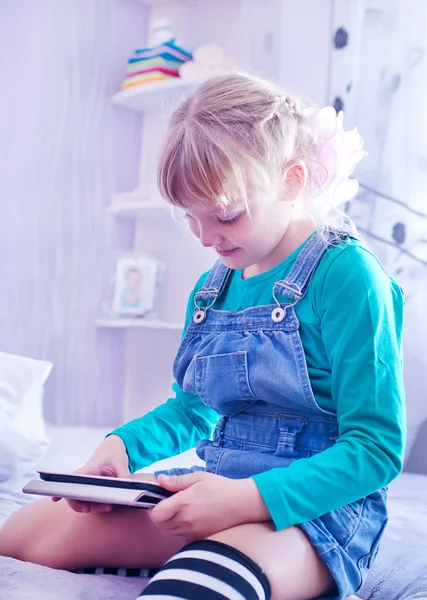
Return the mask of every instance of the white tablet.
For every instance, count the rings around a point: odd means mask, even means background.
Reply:
[[[40,479],[28,482],[23,489],[23,493],[100,503],[128,506],[147,509],[152,508],[162,500],[174,494],[158,485],[154,476],[149,474],[133,476],[127,479],[89,475],[76,473],[56,473],[39,471]]]

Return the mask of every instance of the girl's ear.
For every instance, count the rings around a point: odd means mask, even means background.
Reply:
[[[284,188],[284,199],[290,203],[294,203],[302,193],[307,183],[307,169],[305,163],[301,160],[298,159],[287,162],[283,169],[282,173]]]

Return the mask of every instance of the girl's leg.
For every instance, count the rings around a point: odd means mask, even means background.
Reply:
[[[11,516],[0,530],[0,555],[7,556],[59,569],[74,570],[90,567],[100,567],[104,566],[146,568],[159,567],[187,543],[184,539],[164,533],[150,520],[146,511],[132,508],[118,508],[109,513],[75,513],[64,500],[54,503],[48,498],[23,507]]]
[[[166,534],[153,524],[145,511],[133,509],[119,509],[103,514],[81,514],[73,512],[64,501],[53,504],[50,500],[42,500],[23,508],[12,515],[0,531],[0,554],[56,568],[75,570],[87,567],[107,566],[144,568],[159,567],[183,548],[187,543],[184,539]],[[272,600],[306,600],[326,594],[334,588],[333,578],[301,530],[295,527],[277,532],[269,523],[243,525],[215,534],[209,539],[232,547],[259,565],[266,575],[272,590]],[[197,592],[195,598],[206,596]],[[145,593],[151,593],[149,585]]]
[[[325,595],[335,589],[335,582],[326,565],[319,557],[305,534],[297,527],[276,531],[270,523],[254,523],[236,527],[214,535],[211,539],[230,545],[245,554],[261,567],[267,576],[271,587],[271,600],[307,600]]]
[[[216,598],[219,592],[222,597],[232,600],[245,598],[245,600],[269,600],[269,589],[271,589],[271,600],[307,600],[334,593],[335,583],[327,567],[317,555],[311,544],[303,532],[295,527],[277,532],[270,523],[254,523],[240,526],[215,534],[207,540],[190,544],[170,560],[153,578],[140,596],[140,600],[153,600],[183,598],[187,600],[198,600],[202,598]]]

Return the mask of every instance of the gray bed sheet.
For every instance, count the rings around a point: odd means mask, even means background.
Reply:
[[[376,561],[363,588],[358,594],[362,600],[427,600],[427,476],[403,474],[391,485],[389,505],[390,521]],[[77,600],[134,600],[147,582],[143,579],[129,578],[116,576],[75,574],[21,562],[10,558],[0,557],[0,600]]]
[[[82,600],[135,600],[145,585],[147,580],[114,576],[82,575],[59,571],[7,558],[0,557],[0,600],[7,600]],[[375,564],[364,587],[358,594],[362,600],[427,600],[427,561],[425,549],[423,554],[414,550],[410,544],[400,544],[394,541],[383,544]]]

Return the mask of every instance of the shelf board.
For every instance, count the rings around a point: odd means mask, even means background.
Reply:
[[[163,104],[167,104],[172,103],[181,97],[187,95],[193,91],[200,82],[190,81],[186,81],[179,78],[172,78],[174,79],[163,81],[156,81],[131,87],[131,88],[123,90],[114,95],[112,101],[116,104],[125,108],[139,112],[150,112],[159,111]]]
[[[102,328],[133,328],[154,329],[170,331],[182,331],[183,327],[183,323],[177,322],[170,322],[159,320],[139,318],[100,318],[97,322],[97,327]]]
[[[172,4],[182,4],[186,2],[188,2],[188,0],[136,0],[138,3],[147,6],[154,8],[157,6],[162,6]]]
[[[168,204],[159,202],[142,200],[137,202],[125,202],[109,205],[106,210],[110,214],[114,216],[126,218],[137,218],[147,216],[155,216],[153,217],[169,215]]]

